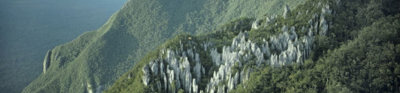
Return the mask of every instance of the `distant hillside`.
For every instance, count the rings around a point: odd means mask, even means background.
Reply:
[[[30,83],[42,73],[42,64],[43,58],[48,50],[53,48],[58,45],[68,42],[79,36],[81,34],[88,31],[92,31],[102,26],[113,13],[120,9],[126,0],[0,0],[0,77],[0,92],[5,93],[19,93]]]
[[[310,0],[294,8],[286,6],[284,12],[276,16],[262,16],[255,18],[241,18],[227,23],[209,33],[203,33],[199,35],[181,34],[167,41],[155,50],[149,53],[129,71],[120,77],[105,93],[213,93],[257,93],[274,92],[315,93],[319,92],[348,93],[357,92],[361,93],[370,92],[399,92],[400,80],[400,14],[399,1],[394,0],[376,1],[354,0],[350,1],[336,0]]]
[[[200,34],[204,32],[210,32],[213,30],[202,30],[197,28],[207,27],[209,29],[217,28],[221,23],[244,16],[259,16],[268,13],[274,13],[281,12],[284,5],[294,6],[301,4],[302,0],[288,0],[284,2],[278,0],[250,1],[246,3],[242,2],[206,0],[174,0],[166,2],[165,0],[129,0],[124,7],[112,16],[102,27],[95,31],[86,33],[80,36],[76,39],[68,43],[56,47],[50,50],[44,59],[43,66],[43,73],[35,80],[26,87],[23,92],[28,93],[37,92],[41,93],[68,92],[78,93],[87,92],[97,92],[107,88],[112,85],[115,80],[121,75],[133,67],[135,63],[139,61],[148,52],[155,49],[167,39],[174,36],[175,34],[184,32]],[[264,11],[265,9],[256,7],[265,7],[273,9],[275,11]],[[238,10],[233,8],[244,9],[253,9],[260,12],[256,12],[245,10]],[[222,20],[220,21],[212,21],[214,20]]]

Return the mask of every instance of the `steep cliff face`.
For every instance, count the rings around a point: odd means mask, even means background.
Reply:
[[[315,44],[314,41],[316,35],[324,36],[328,33],[329,21],[325,19],[325,15],[331,15],[330,5],[326,4],[314,7],[317,11],[300,13],[302,17],[310,18],[303,21],[299,21],[297,25],[291,25],[285,21],[295,18],[294,12],[290,12],[288,5],[283,15],[277,15],[267,16],[256,19],[240,19],[222,27],[221,29],[209,34],[197,36],[183,35],[177,37],[169,41],[161,47],[146,59],[141,61],[134,69],[128,72],[128,74],[121,77],[108,92],[154,92],[175,93],[181,91],[188,93],[226,93],[236,88],[240,84],[248,81],[251,73],[267,66],[277,68],[288,65],[296,64],[301,65],[305,60],[309,58]],[[271,33],[269,35],[259,36],[259,31]]]

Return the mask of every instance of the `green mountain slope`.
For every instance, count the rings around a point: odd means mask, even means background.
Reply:
[[[58,46],[48,52],[44,60],[44,64],[43,73],[23,90],[24,93],[40,92],[41,93],[68,92],[78,93],[83,92],[97,92],[107,88],[121,75],[127,71],[149,51],[153,50],[167,39],[180,32],[201,33],[207,30],[196,30],[196,28],[206,27],[215,28],[224,21],[213,22],[204,20],[212,20],[209,18],[225,18],[222,20],[229,20],[237,18],[244,15],[254,16],[268,13],[268,11],[262,12],[254,12],[246,10],[238,10],[230,8],[244,9],[248,7],[268,7],[276,10],[270,12],[274,13],[282,10],[279,5],[287,4],[293,6],[300,4],[298,0],[286,3],[276,0],[252,1],[242,6],[237,6],[244,2],[219,1],[205,0],[207,1],[190,0],[174,0],[170,1],[160,0],[129,0],[124,7],[112,16],[102,27],[95,31],[86,33],[80,36],[76,39],[66,44]],[[188,26],[194,23],[198,25],[195,26]],[[277,5],[275,6],[263,6],[265,5]],[[214,2],[220,2],[215,5]],[[251,8],[256,10],[259,8]],[[237,14],[229,14],[234,12]],[[236,13],[237,10],[241,13]]]
[[[208,0],[203,4],[203,9],[198,11],[192,12],[188,14],[186,20],[187,22],[183,24],[179,27],[178,31],[185,31],[197,33],[201,33],[210,32],[214,30],[218,27],[232,20],[242,17],[252,17],[257,18],[265,15],[269,16],[282,13],[285,6],[286,5],[292,8],[300,4],[304,3],[305,0],[245,0],[247,1],[239,0]]]
[[[0,91],[4,93],[19,93],[30,83],[42,73],[42,62],[45,55],[48,50],[53,48],[58,45],[68,42],[72,40],[84,32],[96,29],[102,26],[113,13],[120,9],[125,2],[125,0],[66,0],[62,1],[46,0],[1,0],[0,3],[0,52],[0,82],[2,83],[0,86]]]
[[[378,1],[374,0],[367,1],[361,0],[344,1],[340,0],[309,0],[293,9],[286,8],[284,14],[277,16],[261,16],[255,19],[251,18],[243,18],[229,22],[210,33],[198,35],[179,35],[168,41],[146,56],[129,71],[123,75],[105,92],[110,93],[151,93],[155,92],[166,93],[216,93],[224,93],[228,92],[239,93],[289,92],[342,92],[346,93],[357,92],[399,92],[400,68],[400,14],[399,1],[393,0]],[[211,27],[203,29],[214,29]]]

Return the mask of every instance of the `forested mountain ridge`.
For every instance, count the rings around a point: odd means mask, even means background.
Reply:
[[[232,21],[208,34],[194,35],[183,34],[179,35],[165,43],[156,50],[150,53],[129,71],[119,78],[110,89],[106,90],[107,93],[122,93],[126,92],[143,93],[153,92],[170,93],[224,93],[228,92],[237,93],[292,92],[342,92],[346,93],[357,92],[399,92],[400,70],[400,14],[399,1],[393,0],[386,0],[382,1],[376,0],[354,0],[350,1],[334,0],[309,0],[304,4],[300,5],[292,10],[286,6],[284,13],[276,16],[264,16],[256,18],[243,18]]]
[[[198,28],[205,27],[212,29],[217,28],[222,22],[243,16],[259,16],[268,13],[277,13],[281,11],[281,7],[286,4],[292,6],[300,5],[303,0],[285,0],[285,2],[278,0],[266,0],[262,1],[256,0],[250,0],[244,4],[243,1],[205,0],[206,1],[193,0],[129,0],[126,4],[105,23],[102,27],[95,31],[85,33],[74,40],[68,43],[55,47],[48,52],[43,62],[43,73],[23,90],[24,93],[45,93],[70,92],[74,93],[91,92],[99,92],[107,88],[121,75],[133,67],[135,63],[141,59],[147,52],[154,49],[163,42],[177,33],[185,32],[192,33],[202,33],[213,30],[202,30]],[[275,11],[265,11],[254,7],[263,7],[270,8]],[[244,9],[248,8],[263,12],[256,12],[245,10],[237,10],[232,8]],[[214,18],[225,18],[219,21],[214,21]],[[268,5],[276,5],[274,6],[266,6]]]
[[[65,0],[61,1],[49,0],[1,0],[0,3],[0,52],[0,82],[2,83],[0,86],[0,91],[4,93],[19,93],[30,83],[42,73],[42,65],[43,59],[47,51],[58,45],[68,42],[72,40],[84,32],[96,29],[102,26],[112,14],[119,10],[126,0]]]

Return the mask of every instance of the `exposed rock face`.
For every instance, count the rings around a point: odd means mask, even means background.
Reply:
[[[285,20],[290,14],[290,9],[288,5],[286,5],[284,10],[283,17]]]
[[[219,59],[219,55],[221,55],[222,60],[214,65],[219,65],[219,69],[216,71],[214,71],[214,74],[206,88],[206,92],[217,92],[219,93],[228,92],[236,87],[238,83],[244,82],[247,80],[251,69],[242,69],[238,72],[232,73],[232,67],[236,64],[240,66],[247,65],[249,62],[250,58],[255,57],[257,67],[261,67],[268,64],[275,67],[295,63],[301,64],[304,60],[304,55],[309,55],[305,53],[311,52],[311,49],[306,49],[314,43],[309,39],[313,38],[312,34],[307,35],[302,37],[303,40],[298,40],[298,37],[295,31],[295,27],[291,27],[289,32],[288,27],[284,26],[282,29],[283,33],[270,37],[270,41],[263,40],[263,45],[262,43],[260,47],[253,42],[247,39],[247,32],[241,33],[235,38],[233,40],[231,46],[226,46],[221,49],[223,49],[221,54],[215,53],[215,49],[212,49],[212,55],[218,55],[216,56],[212,56],[213,59]],[[221,87],[220,84],[224,81],[228,81],[226,85]],[[277,51],[271,54],[271,50]],[[308,33],[313,33],[310,29]],[[222,88],[226,86],[228,88]]]
[[[50,49],[46,54],[43,64],[43,73],[47,73],[46,72],[50,65],[51,61],[51,56],[52,52]]]
[[[332,9],[331,11],[329,5],[324,5],[326,6],[321,9],[320,23],[319,28],[320,26],[320,33],[318,34],[326,36],[325,35],[327,34],[329,25],[328,24],[327,20],[325,19],[325,15],[330,15],[332,13]]]
[[[200,43],[189,41],[184,45],[191,44],[200,45],[198,50],[196,47],[184,47],[182,42],[180,42],[180,47],[173,50],[169,49],[160,50],[161,56],[145,65],[142,70],[144,74],[143,78],[142,78],[144,85],[148,86],[152,82],[156,86],[154,90],[160,90],[166,92],[170,92],[174,93],[181,89],[188,93],[200,93],[204,92],[209,93],[226,93],[236,88],[238,84],[245,82],[248,80],[253,69],[267,66],[278,67],[293,64],[302,64],[309,56],[313,48],[314,37],[314,33],[318,33],[321,35],[327,35],[328,23],[324,16],[332,12],[326,4],[322,10],[321,14],[310,14],[312,16],[307,25],[302,26],[301,29],[296,29],[296,27],[283,25],[280,30],[281,32],[268,38],[269,39],[263,38],[261,42],[256,43],[248,39],[248,34],[246,31],[240,32],[237,36],[233,38],[231,45],[217,48],[213,47],[213,42],[204,42]],[[206,71],[205,72],[202,60],[199,53],[207,53],[211,58],[214,70]],[[275,25],[268,25],[274,22],[276,17],[266,17],[266,22],[262,24],[258,19],[251,25],[253,29],[258,29],[260,25],[269,26],[277,26]],[[283,17],[286,18],[290,12],[289,6],[286,6]],[[207,83],[203,81],[204,76],[210,77]],[[156,76],[161,78],[154,80],[149,77]],[[200,87],[200,83],[206,83],[205,88]],[[299,32],[304,33],[302,36],[298,35]],[[211,75],[207,75],[204,73],[210,73]]]
[[[92,85],[88,82],[87,83],[87,93],[93,93],[93,89]]]
[[[220,63],[222,59],[221,58],[221,53],[220,55],[217,51],[217,49],[213,48],[215,49],[211,49],[211,51],[210,55],[212,56],[212,62],[213,60],[214,64],[218,65],[222,64]]]
[[[103,87],[104,86],[100,85],[96,88],[96,93],[102,93]]]
[[[185,92],[190,93],[197,93],[201,91],[198,85],[201,79],[202,75],[206,74],[205,73],[203,65],[202,67],[200,56],[197,52],[198,50],[190,48],[189,49],[185,49],[181,43],[181,47],[179,47],[179,50],[175,50],[166,49],[162,50],[161,54],[159,54],[164,56],[165,57],[160,57],[155,60],[150,62],[145,66],[144,66],[142,72],[143,70],[144,75],[142,79],[143,79],[144,85],[149,85],[149,82],[156,82],[157,85],[155,90],[161,90],[165,92],[172,92],[174,93],[178,91],[176,90],[183,89]],[[160,76],[160,80],[150,80],[151,75],[152,76]],[[194,64],[193,68],[190,64]],[[150,68],[152,70],[149,70],[149,66]],[[208,45],[203,45],[206,46]]]
[[[224,46],[222,49],[222,53],[218,53],[216,48],[209,49],[212,60],[214,64],[218,69],[214,71],[212,76],[205,89],[199,89],[199,84],[202,77],[205,73],[204,68],[201,63],[201,60],[198,53],[198,50],[190,48],[189,49],[179,48],[184,51],[176,51],[168,49],[162,50],[161,55],[165,56],[149,62],[149,64],[145,65],[142,70],[144,74],[142,79],[145,86],[149,85],[149,82],[156,82],[157,89],[170,92],[176,92],[176,90],[182,89],[190,93],[197,93],[201,91],[215,93],[213,92],[223,93],[228,92],[233,89],[239,84],[246,81],[249,77],[252,68],[244,69],[237,69],[236,73],[232,67],[236,66],[241,67],[250,63],[251,58],[255,58],[255,64],[259,67],[270,65],[276,67],[296,63],[302,63],[305,58],[311,50],[312,39],[313,37],[312,30],[309,30],[308,35],[304,36],[299,41],[294,27],[291,27],[289,32],[288,27],[284,26],[282,29],[283,33],[270,37],[270,41],[263,40],[262,44],[258,45],[247,39],[248,35],[247,32],[240,32],[233,40],[231,46]],[[150,76],[160,76],[160,80],[150,80]],[[272,50],[277,52],[271,53]],[[192,63],[194,67],[190,67]]]
[[[198,93],[198,85],[195,83],[197,82],[196,79],[193,79],[192,84],[193,89],[193,93]]]
[[[252,29],[258,29],[260,25],[261,24],[259,19],[255,20],[252,24]]]
[[[265,27],[269,25],[270,25],[276,21],[277,15],[272,15],[274,16],[266,17],[265,21],[264,26]]]
[[[130,73],[129,72],[128,79],[131,79],[132,78],[132,74]]]
[[[142,70],[144,74],[142,78],[142,80],[144,84],[144,85],[148,85],[148,84],[150,80],[150,73],[148,65],[144,66],[144,68]]]

